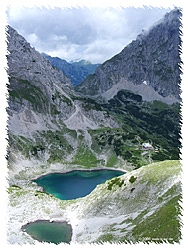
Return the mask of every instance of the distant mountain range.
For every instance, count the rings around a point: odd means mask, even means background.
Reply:
[[[94,73],[95,69],[101,64],[92,64],[89,62],[85,60],[82,60],[75,62],[68,63],[66,60],[56,57],[52,57],[44,53],[41,54],[48,59],[53,66],[59,69],[68,77],[69,77],[73,85],[75,86],[79,84],[90,74]]]

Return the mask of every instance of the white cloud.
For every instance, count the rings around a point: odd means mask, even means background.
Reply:
[[[122,41],[115,40],[111,39],[113,40],[100,39],[95,41],[91,44],[87,48],[83,53],[83,58],[84,58],[89,61],[90,60],[94,63],[103,62],[106,60],[107,60],[117,53],[121,52],[122,48]],[[125,44],[124,42],[123,44]]]
[[[38,36],[37,38],[36,34],[33,33],[28,36],[28,40],[29,40],[31,44],[36,44],[38,40]]]
[[[92,9],[84,8],[75,8],[67,9],[55,8],[51,9],[35,7],[33,8],[22,8],[10,9],[7,14],[9,24],[14,28],[29,41],[31,45],[41,52],[49,53],[52,56],[57,56],[68,61],[81,58],[97,63],[99,62],[103,62],[119,52],[144,29],[148,29],[155,22],[159,20],[168,10],[157,8],[123,8],[119,9],[111,8],[96,8]]]

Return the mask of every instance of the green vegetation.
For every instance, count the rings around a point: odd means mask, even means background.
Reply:
[[[135,169],[152,162],[168,160],[179,160],[180,146],[180,108],[178,104],[168,105],[159,101],[155,101],[151,103],[143,102],[140,96],[128,91],[121,90],[114,98],[110,100],[108,104],[99,104],[95,101],[84,97],[73,97],[81,101],[86,110],[105,110],[115,118],[120,124],[120,128],[101,128],[94,130],[89,130],[92,141],[91,148],[84,142],[84,138],[77,138],[76,131],[68,130],[64,125],[62,131],[50,131],[38,132],[37,138],[35,142],[21,137],[10,136],[10,144],[23,152],[26,157],[35,156],[40,156],[47,150],[50,156],[47,163],[51,163],[59,161],[62,162],[67,155],[77,151],[72,164],[78,164],[86,167],[95,166],[99,163],[109,167],[114,167],[119,161],[119,157],[131,164]],[[74,148],[67,140],[65,136],[67,133],[78,142],[79,148]],[[150,142],[154,148],[147,150],[143,150],[142,145],[145,142]],[[97,155],[109,155],[106,162],[97,159]],[[57,92],[53,99],[61,98]],[[54,109],[53,113],[59,114],[54,105]]]
[[[38,146],[39,148],[43,147],[42,145],[38,145],[37,147],[36,143],[34,146],[34,142],[30,139],[26,138],[23,136],[18,136],[10,134],[9,137],[9,144],[14,150],[18,150],[18,151],[22,152],[22,153],[25,157],[30,158],[31,155],[35,156],[37,151]]]
[[[116,186],[121,187],[122,185],[126,186],[126,184],[124,184],[124,180],[121,180],[121,178],[116,177],[112,179],[113,180],[108,181],[108,185],[107,189],[110,190],[112,190],[112,187]]]
[[[100,111],[104,110],[102,106],[95,100],[88,97],[80,96],[70,95],[70,96],[73,101],[77,100],[82,102],[82,104],[81,104],[85,111],[86,109],[86,111],[93,110]]]
[[[173,175],[176,176],[181,172],[181,165],[179,161],[177,160],[165,160],[167,161],[163,161],[155,163],[149,164],[146,166],[143,167],[147,170],[145,170],[144,176],[141,180],[141,182],[149,181],[150,184],[155,184],[158,180],[163,181],[164,181],[168,178]]]
[[[8,87],[9,96],[10,100],[15,101],[15,100],[21,104],[22,104],[24,100],[28,101],[32,106],[33,110],[35,110],[39,112],[46,112],[47,110],[47,105],[48,101],[46,96],[43,92],[41,88],[37,87],[36,85],[32,85],[29,81],[21,79],[16,79],[18,78],[11,77],[10,79],[9,77],[10,85],[9,84]],[[10,86],[12,87],[14,88],[10,88]]]
[[[50,131],[52,130],[42,131],[38,132],[35,136],[35,140],[29,139],[22,136],[10,135],[9,136],[9,143],[15,151],[16,150],[21,151],[23,155],[28,158],[34,157],[37,159],[41,158],[44,154],[46,152],[48,152],[49,156],[48,163],[57,162],[62,162],[67,155],[73,152],[74,148],[73,147],[69,142],[66,136],[70,136],[71,137],[73,141],[77,136],[75,131],[67,129],[65,126],[61,131],[57,130],[58,131]]]
[[[130,183],[134,183],[137,178],[138,177],[131,176],[129,180]]]
[[[179,242],[181,238],[181,232],[180,228],[181,226],[180,219],[177,218],[179,218],[181,213],[180,206],[178,203],[180,200],[181,196],[180,195],[175,197],[170,200],[163,206],[152,215],[147,218],[142,222],[137,224],[132,233],[133,233],[133,237],[138,241],[140,241],[162,243],[165,241],[170,243]]]
[[[119,208],[121,210],[120,214],[125,214],[125,219],[119,223],[117,219],[116,225],[108,223],[108,228],[104,227],[102,229],[102,233],[95,242],[100,243],[101,241],[108,242],[109,239],[113,243],[130,243],[143,242],[147,243],[151,242],[160,243],[166,242],[171,243],[180,242],[181,238],[181,207],[180,202],[182,198],[180,183],[174,183],[172,186],[173,181],[181,172],[181,165],[179,161],[165,161],[163,162],[155,163],[144,166],[136,171],[139,178],[133,188],[127,188],[125,184],[129,182],[133,183],[137,178],[133,175],[130,177],[125,175],[108,180],[106,187],[107,187],[106,192],[102,187],[98,195],[100,196],[100,192],[103,194],[103,199],[99,202],[94,201],[93,206],[97,204],[99,206],[103,204],[100,210],[105,209],[109,201],[113,201],[116,205],[113,211],[117,216],[118,210]],[[106,194],[107,191],[108,197]]]
[[[28,158],[33,157],[40,158],[46,151],[50,155],[47,163],[60,162],[64,162],[68,154],[76,154],[73,158],[73,164],[83,165],[88,168],[99,164],[109,167],[113,167],[120,162],[120,157],[135,169],[152,162],[156,162],[166,160],[178,160],[180,152],[180,105],[176,104],[168,105],[159,101],[149,102],[143,102],[141,96],[130,91],[122,90],[107,103],[100,104],[95,100],[80,96],[71,95],[71,99],[66,97],[56,90],[51,97],[51,103],[48,98],[44,93],[45,90],[33,85],[28,81],[11,77],[10,80],[10,86],[15,86],[12,88],[8,87],[9,90],[10,100],[15,101],[20,104],[25,100],[31,104],[34,111],[43,112],[49,112],[53,116],[59,115],[62,111],[57,108],[57,102],[63,102],[72,107],[72,101],[78,100],[86,112],[92,110],[101,111],[105,111],[107,115],[111,115],[119,124],[120,128],[101,128],[94,130],[89,130],[92,142],[91,147],[83,140],[77,137],[76,131],[69,130],[63,125],[60,131],[50,131],[52,130],[38,132],[33,136],[37,138],[33,140],[20,136],[10,135],[9,142],[11,147],[22,152]],[[154,148],[143,151],[142,144],[145,142],[150,142]],[[74,139],[78,148],[68,141],[66,136],[67,132]],[[105,160],[98,159],[98,155],[105,155]]]
[[[101,243],[110,242],[111,243],[116,242],[116,238],[115,235],[114,235],[110,233],[105,233],[107,234],[104,234],[100,236],[99,237],[97,241],[97,243]]]
[[[27,191],[15,185],[10,185],[12,186],[8,187],[7,191],[9,195],[12,195],[12,199],[13,197],[12,201],[14,204],[14,200],[15,198],[18,203],[18,200],[16,199],[26,194],[27,192]]]
[[[119,91],[113,98],[106,102],[100,95],[94,99],[88,98],[83,92],[97,95],[102,88],[108,88],[121,81],[125,74],[133,84],[140,84],[146,79],[153,78],[153,83],[164,95],[169,91],[164,88],[172,81],[172,87],[171,94],[177,95],[178,91],[177,83],[180,78],[180,64],[173,65],[172,60],[169,65],[159,56],[158,52],[164,52],[168,42],[165,37],[146,59],[149,49],[146,39],[141,35],[140,39],[133,41],[132,45],[124,49],[122,54],[117,55],[103,64],[95,73],[88,76],[87,80],[75,88],[82,93],[78,95],[68,87],[68,83],[65,78],[65,85],[51,74],[49,83],[47,74],[40,77],[40,70],[33,68],[30,73],[30,64],[19,66],[20,72],[15,73],[16,53],[10,56],[10,74],[18,77],[10,76],[8,85],[9,103],[8,111],[10,128],[9,132],[9,142],[7,158],[10,175],[10,186],[6,189],[10,198],[8,211],[10,215],[8,233],[10,241],[20,242],[24,241],[33,242],[25,235],[20,233],[21,224],[25,221],[33,220],[40,217],[57,219],[67,218],[74,227],[74,239],[79,241],[106,242],[152,242],[161,243],[166,240],[170,243],[180,242],[181,236],[181,223],[180,219],[181,207],[179,203],[182,199],[180,177],[181,170],[180,157],[180,150],[181,106],[177,103],[171,105],[158,101],[149,102],[143,101],[142,96],[126,90]],[[69,201],[61,201],[41,191],[31,180],[46,172],[65,171],[80,168],[94,168],[100,166],[126,169],[131,172],[107,181],[97,186],[95,190],[85,197]],[[98,129],[79,130],[79,125],[83,115],[94,121]],[[22,38],[17,40],[16,48],[25,46],[22,51],[30,50]],[[109,127],[105,127],[102,118],[111,118]],[[63,122],[68,123],[75,120],[75,124],[70,124],[75,130],[68,129]],[[31,59],[34,63],[37,57],[33,51]],[[67,91],[67,95],[61,94],[60,87]],[[126,58],[127,68],[122,61],[122,56]],[[179,61],[178,55],[173,52],[172,56]],[[104,86],[99,86],[101,79],[105,82]],[[24,124],[23,128],[17,128],[18,124]],[[169,43],[169,54],[173,46]],[[153,65],[148,64],[151,58]],[[152,74],[147,75],[151,68]],[[28,59],[26,54],[23,61]],[[147,148],[143,145],[152,145]],[[40,127],[38,122],[42,120]],[[43,69],[47,68],[44,63]],[[69,115],[70,119],[65,122]],[[12,38],[16,39],[17,34]],[[159,79],[159,85],[156,84]]]
[[[117,156],[121,156],[126,160],[131,163],[137,168],[152,161],[175,160],[179,159],[181,145],[179,140],[180,138],[180,105],[178,104],[168,105],[159,101],[147,102],[142,101],[140,96],[125,90],[120,90],[117,95],[106,104],[101,104],[119,123],[121,127],[120,131],[108,130],[103,137],[99,134],[96,139],[98,141],[98,145],[103,147],[106,145],[105,141],[105,137],[109,145],[112,145]],[[148,141],[152,142],[153,150],[149,150],[143,154],[142,147],[142,143],[147,142]]]
[[[107,161],[106,163],[106,167],[112,167],[110,168],[114,167],[115,167],[115,166],[119,161],[115,153],[112,151],[110,154],[110,156]]]
[[[91,168],[96,167],[99,162],[96,157],[92,152],[85,144],[79,146],[75,155],[72,161],[72,164],[81,165],[86,167],[87,168]]]
[[[20,191],[21,189],[19,186],[15,185],[10,185],[12,186],[8,187],[7,192],[10,194],[15,191]]]
[[[12,101],[21,105],[25,105],[24,101],[26,101],[30,104],[26,105],[27,106],[31,105],[33,110],[38,112],[41,113],[47,113],[50,109],[50,113],[53,117],[53,115],[58,115],[62,112],[61,111],[57,109],[57,102],[60,103],[62,102],[67,104],[68,106],[72,106],[72,101],[57,91],[51,96],[52,102],[52,104],[49,100],[48,96],[45,92],[47,91],[45,87],[41,85],[40,87],[33,84],[26,80],[20,79],[13,77],[9,77],[10,85],[8,85],[9,99]]]
[[[50,195],[46,193],[45,192],[36,190],[35,192],[35,196],[36,196],[40,197],[39,198],[44,196],[42,195]]]
[[[57,91],[51,96],[53,97],[51,97],[53,102],[55,102],[58,98],[58,102],[60,99],[61,102],[65,102],[68,106],[72,106],[72,104],[71,99],[68,98],[61,94],[59,94],[61,93]]]
[[[95,100],[84,97],[70,95],[73,101],[79,100],[86,112],[92,110],[105,111],[107,115],[111,115],[119,124],[120,128],[101,128],[94,130],[88,130],[91,137],[91,149],[84,138],[77,136],[77,132],[66,128],[63,124],[61,130],[51,131],[52,130],[36,132],[35,139],[33,140],[19,136],[10,135],[9,142],[13,148],[22,152],[27,158],[34,157],[39,158],[46,152],[50,155],[46,163],[61,162],[65,162],[66,157],[72,153],[73,159],[72,164],[76,164],[81,165],[87,168],[94,167],[98,164],[109,167],[113,167],[119,164],[121,160],[126,161],[128,165],[135,169],[139,168],[149,163],[167,160],[178,160],[180,152],[180,104],[168,105],[159,101],[149,102],[143,102],[141,96],[125,90],[120,90],[108,103],[100,104]],[[18,89],[16,83],[14,89],[9,88],[10,98],[16,98],[17,102],[22,102],[24,98],[33,104],[31,105],[41,106],[42,109],[47,108],[45,96],[39,88],[35,87],[25,80],[15,79],[11,78],[10,81],[16,81],[19,87]],[[57,110],[56,101],[65,102],[67,105],[72,106],[72,101],[59,93],[57,90],[52,96],[52,102],[48,108],[52,115],[59,115],[62,111]],[[147,150],[143,150],[142,143],[148,142],[154,147]],[[67,140],[67,134],[75,141],[75,145]],[[104,160],[99,157],[101,155],[106,155]]]
[[[121,157],[129,163],[136,167],[137,168],[150,162],[150,156],[155,156],[156,152],[153,150],[149,150],[142,154],[143,152],[142,147],[142,143],[145,141],[141,139],[137,133],[129,132],[121,128],[116,128],[112,129],[108,128],[102,128],[100,129],[94,130],[90,130],[89,132],[92,137],[92,148],[96,153],[105,152],[105,151],[110,150],[111,154],[111,159],[109,158],[110,161],[108,165],[113,166],[112,164],[118,162],[118,157]]]
[[[39,198],[40,199],[46,199],[47,197],[50,198],[54,198],[52,199],[56,198],[52,195],[42,191],[36,190],[34,194],[34,196]]]

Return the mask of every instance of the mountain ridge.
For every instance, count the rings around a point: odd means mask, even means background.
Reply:
[[[93,97],[106,97],[107,101],[112,95],[108,96],[107,91],[108,93],[113,87],[116,94],[121,88],[122,89],[132,90],[136,89],[136,93],[142,95],[147,101],[147,93],[148,89],[154,95],[149,101],[156,99],[171,103],[176,102],[180,102],[180,95],[181,91],[180,89],[181,61],[180,54],[181,40],[180,36],[181,32],[180,28],[181,24],[180,20],[181,16],[181,11],[177,8],[166,14],[163,19],[162,19],[154,25],[147,31],[145,31],[138,35],[136,40],[134,40],[124,48],[121,52],[105,62],[96,69],[95,73],[90,75],[79,85],[74,89],[77,91]]]

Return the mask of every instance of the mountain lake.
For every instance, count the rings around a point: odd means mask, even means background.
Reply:
[[[43,188],[43,191],[49,194],[51,194],[58,198],[62,200],[69,200],[78,198],[83,197],[87,195],[92,192],[98,184],[104,183],[106,181],[112,178],[125,174],[125,172],[118,170],[105,169],[101,169],[99,170],[74,170],[69,172],[63,173],[53,173],[42,176],[34,180],[33,181]]]
[[[72,235],[72,226],[65,221],[61,222],[51,222],[47,220],[38,220],[27,224],[23,226],[22,227],[21,229],[28,234],[34,239],[38,240],[40,242],[45,242],[57,244],[62,243],[60,242],[66,243],[70,243]]]
[[[51,194],[58,198],[62,200],[69,200],[78,198],[86,196],[94,190],[97,185],[103,183],[108,180],[121,175],[125,174],[125,172],[118,170],[101,169],[99,170],[74,170],[69,172],[63,173],[53,173],[42,176],[34,180],[38,185],[43,187],[43,191],[47,193]],[[72,227],[66,221],[62,222],[42,220],[38,220],[22,226],[21,230],[29,234],[32,238],[37,240],[40,242],[48,242],[58,244],[62,242],[65,243],[70,243],[72,235]]]

